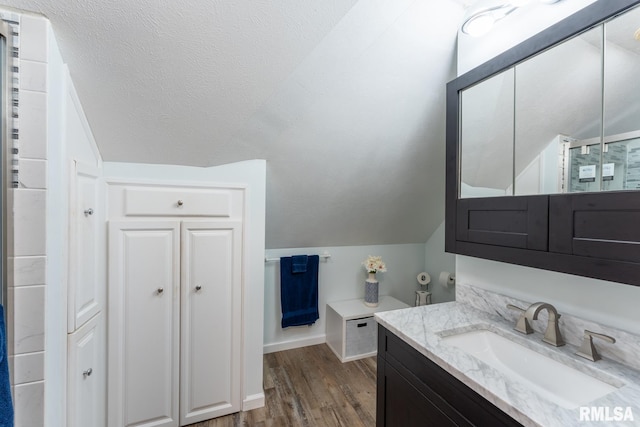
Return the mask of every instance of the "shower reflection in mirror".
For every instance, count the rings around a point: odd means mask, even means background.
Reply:
[[[460,198],[605,191],[640,190],[640,86],[636,82],[640,69],[640,6],[582,33],[463,91],[460,98],[460,194]]]

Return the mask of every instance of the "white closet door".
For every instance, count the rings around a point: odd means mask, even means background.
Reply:
[[[205,222],[184,222],[182,228],[181,365],[181,426],[239,411],[241,402],[240,371],[242,361],[241,350],[242,242],[242,222],[209,221]]]
[[[100,427],[105,425],[105,411],[106,397],[104,393],[106,377],[106,367],[104,349],[105,334],[103,314],[98,314],[87,322],[73,334],[69,334],[68,343],[68,397],[67,401],[68,407],[68,427],[84,427],[89,426]]]
[[[114,221],[109,224],[109,423],[112,427],[133,426],[178,426],[179,360],[179,221]]]
[[[98,198],[98,169],[94,166],[74,161],[72,173],[74,177],[71,184],[70,195],[70,204],[71,208],[70,217],[69,265],[68,312],[67,332],[71,333],[81,326],[100,311],[103,306],[103,293],[97,272],[98,240],[98,222],[97,218]]]

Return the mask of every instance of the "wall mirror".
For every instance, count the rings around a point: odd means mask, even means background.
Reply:
[[[515,71],[510,69],[463,91],[461,95],[461,112],[465,125],[460,128],[461,186],[460,190],[462,198],[471,197],[503,196],[512,194],[509,189],[513,180],[513,165],[514,79]]]
[[[640,6],[625,12],[527,58],[501,72],[460,91],[460,183],[459,194],[460,198],[588,192],[640,189],[640,127],[640,86],[635,81],[640,72]]]
[[[637,81],[640,71],[640,6],[638,6],[605,23],[604,90],[603,169],[602,190],[640,190],[640,86]]]
[[[640,86],[636,81],[640,73],[640,0],[599,0],[569,17],[452,81],[447,86],[447,169],[445,249],[449,252],[625,283],[640,285],[640,212],[640,193],[628,193],[640,189]]]
[[[536,194],[550,194],[572,191],[566,184],[564,171],[574,167],[568,155],[568,147],[573,141],[599,139],[601,134],[602,118],[602,25],[558,45],[515,66],[516,73],[515,122],[515,195]],[[598,175],[600,168],[600,158],[593,155],[593,162],[589,163],[594,169],[593,174]],[[597,182],[597,175],[588,180]]]

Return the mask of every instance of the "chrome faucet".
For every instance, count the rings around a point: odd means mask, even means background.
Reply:
[[[523,317],[530,321],[538,319],[538,313],[544,309],[547,309],[549,317],[548,318],[548,322],[546,330],[544,334],[543,341],[556,347],[566,345],[561,335],[558,324],[558,320],[561,315],[557,313],[555,307],[550,304],[542,302],[538,302],[529,306],[529,307],[525,312]]]

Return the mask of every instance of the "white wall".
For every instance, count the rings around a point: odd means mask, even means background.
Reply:
[[[541,270],[462,256],[456,256],[456,275],[459,282],[530,301],[542,300],[556,305],[560,312],[564,311],[574,315],[636,333],[640,332],[640,311],[637,307],[637,303],[640,299],[640,287],[626,285]],[[473,38],[459,33],[458,56],[459,75],[469,70],[567,16],[593,2],[595,0],[574,0],[561,2],[555,5],[532,5],[511,14],[487,35],[479,38]]]
[[[380,295],[390,295],[410,305],[415,302],[415,291],[419,289],[416,276],[424,270],[424,244],[394,245],[331,247],[319,247],[272,249],[267,251],[267,258],[276,258],[300,254],[312,255],[327,252],[332,256],[327,260],[320,259],[318,277],[320,318],[314,325],[281,329],[280,278],[279,262],[267,262],[265,266],[264,295],[265,310],[264,315],[264,341],[265,353],[316,344],[325,342],[325,320],[326,306],[328,302],[364,298],[364,283],[367,275],[361,263],[370,255],[380,255],[387,266],[388,272],[376,274],[380,287]]]
[[[244,279],[245,294],[243,304],[244,339],[243,346],[245,357],[243,388],[243,411],[262,405],[264,398],[262,383],[263,375],[262,345],[263,341],[264,281],[265,213],[266,177],[266,162],[262,160],[253,160],[221,166],[205,168],[182,166],[104,162],[103,171],[105,179],[114,178],[121,179],[144,180],[170,184],[205,182],[213,184],[242,184],[247,186],[247,194],[245,202],[246,216],[245,231],[248,244],[245,250],[246,275]]]
[[[445,222],[443,221],[425,244],[425,270],[431,277],[431,283],[428,288],[432,295],[432,303],[439,303],[455,300],[455,286],[443,287],[439,282],[440,273],[444,271],[454,274],[456,270],[455,255],[444,252],[445,238]]]

